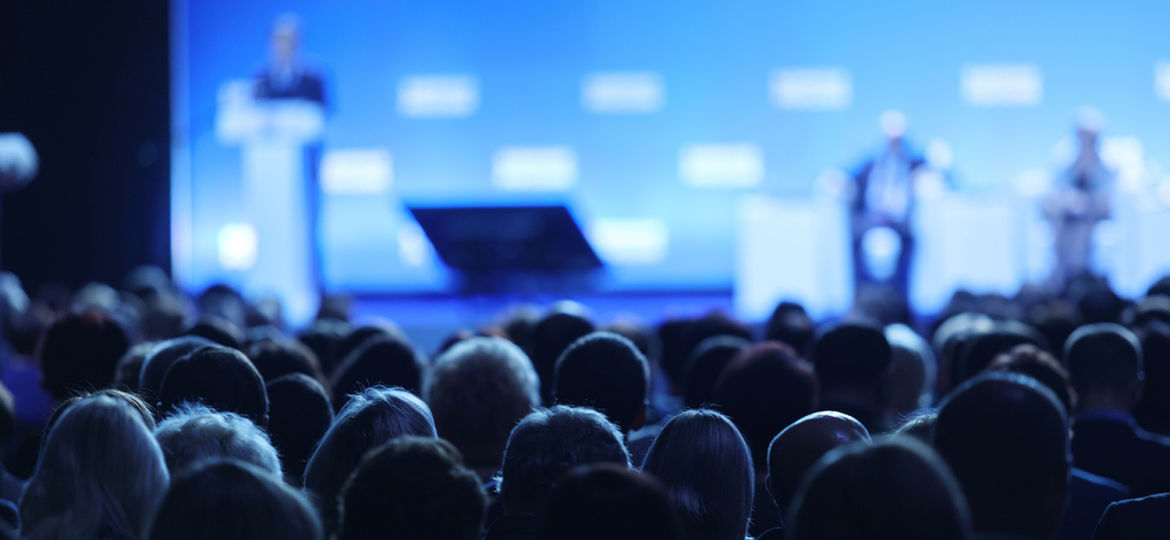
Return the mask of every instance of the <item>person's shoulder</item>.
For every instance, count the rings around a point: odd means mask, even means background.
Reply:
[[[783,527],[776,527],[767,530],[754,540],[784,540],[784,531]]]
[[[1129,538],[1135,535],[1155,535],[1149,537],[1163,537],[1165,533],[1170,532],[1170,526],[1164,518],[1170,511],[1170,493],[1162,493],[1145,497],[1114,502],[1107,507],[1102,517],[1099,532],[1103,528],[1119,533],[1123,533],[1123,537]]]

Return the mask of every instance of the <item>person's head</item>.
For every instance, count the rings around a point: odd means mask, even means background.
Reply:
[[[869,325],[854,323],[844,323],[830,328],[818,335],[813,344],[810,357],[812,361],[824,395],[841,394],[860,401],[876,410],[880,410],[882,405],[881,388],[888,374],[891,362],[890,346],[881,329]]]
[[[351,395],[326,432],[307,463],[304,474],[305,489],[310,493],[321,514],[327,531],[333,531],[337,523],[338,499],[342,486],[367,451],[400,436],[411,435],[433,438],[437,435],[432,415],[424,402],[412,393],[403,390],[375,386],[367,388],[358,394]]]
[[[887,397],[887,416],[895,419],[903,417],[916,409],[930,405],[936,380],[936,366],[933,353],[924,339],[907,326],[900,324],[885,327],[884,333],[891,348],[891,367],[884,392]]]
[[[851,538],[887,538],[903,540],[964,540],[972,538],[971,521],[964,497],[950,471],[930,447],[913,439],[896,437],[879,441],[872,445],[856,443],[830,452],[814,467],[800,489],[786,523],[786,537],[795,540],[831,540]]]
[[[1066,500],[1070,465],[1069,432],[1066,416],[1057,398],[1049,389],[1030,377],[1012,373],[987,373],[965,382],[942,402],[934,428],[933,445],[951,468],[968,500],[975,530],[982,533],[1016,534],[1048,539],[1059,526]]]
[[[682,394],[684,406],[688,408],[700,408],[714,403],[715,386],[719,376],[736,355],[751,344],[748,340],[734,336],[714,336],[703,341],[690,355],[683,369],[682,380]]]
[[[142,536],[159,500],[167,488],[169,478],[161,450],[137,411],[124,402],[103,394],[83,399],[71,405],[48,433],[34,472],[19,503],[23,538],[36,539],[77,538],[133,538]]]
[[[205,313],[198,318],[192,326],[185,331],[185,335],[202,337],[222,346],[242,351],[246,335],[238,324],[220,316]]]
[[[1011,350],[1019,345],[1030,344],[1042,348],[1041,339],[1035,331],[1020,323],[1001,323],[996,324],[992,331],[974,334],[960,344],[950,369],[952,385],[956,385],[983,372],[998,356]]]
[[[1095,323],[1080,327],[1068,338],[1064,353],[1064,362],[1067,367],[1072,385],[1080,399],[1080,408],[1108,408],[1131,412],[1137,404],[1142,392],[1144,375],[1141,346],[1136,336],[1126,328],[1112,323]]]
[[[467,464],[485,477],[495,474],[499,468],[509,435],[517,422],[540,405],[538,379],[533,367],[519,347],[503,338],[474,337],[454,345],[438,358],[424,381],[423,396],[431,408],[439,435],[459,449]]]
[[[1058,399],[1068,415],[1074,411],[1076,400],[1076,394],[1070,383],[1068,373],[1055,357],[1046,351],[1032,344],[1021,344],[998,356],[988,367],[988,371],[1011,372],[1018,373],[1032,377],[1052,391]]]
[[[232,412],[220,412],[199,404],[185,404],[159,423],[154,434],[163,452],[168,468],[172,475],[199,462],[214,459],[234,459],[254,466],[270,474],[279,476],[281,472],[280,460],[266,433],[249,420]]]
[[[422,359],[414,348],[404,340],[385,336],[380,336],[365,341],[350,353],[336,369],[332,382],[334,404],[338,409],[343,405],[347,395],[360,391],[364,388],[377,385],[399,387],[418,394],[424,370]]]
[[[1134,413],[1138,423],[1148,430],[1163,434],[1170,433],[1170,324],[1159,321],[1151,321],[1139,330],[1143,354],[1144,388],[1140,401]]]
[[[766,325],[764,337],[768,340],[781,342],[790,346],[800,354],[806,354],[815,334],[815,326],[803,306],[797,303],[785,301],[777,305]]]
[[[577,467],[564,476],[552,494],[543,521],[539,538],[543,540],[681,540],[682,533],[664,488],[650,476],[614,464],[597,464]]]
[[[105,388],[93,392],[76,394],[62,401],[53,411],[45,425],[43,432],[45,434],[49,433],[64,413],[74,405],[82,401],[95,396],[106,396],[128,405],[142,420],[144,424],[152,433],[156,425],[155,412],[150,405],[133,393],[113,388]]]
[[[766,486],[776,505],[782,513],[788,510],[792,499],[801,483],[816,462],[833,449],[855,442],[870,442],[870,433],[855,419],[839,412],[823,411],[805,416],[787,427],[774,438],[768,448]]]
[[[158,393],[167,372],[173,363],[199,347],[215,345],[212,341],[196,336],[182,336],[159,342],[148,352],[143,361],[138,377],[137,391],[145,399],[152,403],[156,403]]]
[[[568,346],[578,339],[594,331],[594,324],[582,310],[578,309],[572,304],[568,304],[553,310],[542,318],[532,330],[530,359],[540,379],[542,403],[554,403],[552,394],[555,377],[555,368],[558,359]]]
[[[937,419],[937,412],[931,411],[925,411],[913,415],[904,419],[900,425],[894,431],[895,434],[911,437],[928,444],[932,443],[933,431],[934,425]]]
[[[714,411],[701,409],[685,411],[671,419],[663,428],[649,449],[642,470],[657,478],[667,490],[671,503],[682,523],[688,538],[696,540],[741,540],[745,536],[752,508],[755,474],[749,449],[736,427],[726,416]]]
[[[670,330],[670,323],[664,324],[660,331],[668,332],[663,337],[663,353],[660,363],[664,373],[677,391],[681,391],[686,363],[696,349],[707,339],[717,336],[732,336],[751,341],[753,337],[751,330],[745,325],[723,313],[716,311],[695,319],[682,321],[676,329]],[[672,342],[668,348],[668,339]]]
[[[263,380],[259,373],[245,355],[237,350],[218,346],[206,346],[194,350],[173,363],[163,379],[158,396],[158,407],[160,414],[165,415],[175,410],[184,403],[200,403],[220,411],[233,412],[245,417],[262,427],[267,426],[269,404]]]
[[[301,36],[301,23],[299,18],[294,14],[289,13],[280,15],[273,23],[270,39],[270,53],[273,64],[278,67],[286,67],[294,65],[298,60]]]
[[[336,356],[336,352],[352,329],[348,323],[342,320],[328,319],[319,319],[306,329],[297,335],[297,340],[309,348],[313,353],[319,364],[320,369],[323,374],[328,375],[332,373],[335,367],[340,361]]]
[[[323,537],[321,522],[302,494],[282,483],[279,478],[245,463],[232,460],[212,460],[198,465],[177,475],[163,498],[150,529],[148,540],[195,540],[199,539],[244,540],[266,538],[293,540],[319,540]]]
[[[42,386],[54,398],[61,401],[72,393],[88,391],[106,387],[113,383],[118,361],[126,352],[131,344],[126,332],[110,314],[98,309],[87,309],[83,311],[69,313],[57,319],[46,329],[40,340],[38,358],[42,375]]]
[[[283,376],[294,373],[301,373],[319,380],[325,380],[313,350],[298,341],[281,338],[279,339],[264,339],[251,344],[248,348],[248,356],[266,382],[269,382]]]
[[[768,446],[774,436],[790,424],[813,411],[818,399],[818,382],[811,366],[786,345],[776,342],[765,342],[750,346],[741,351],[724,370],[715,386],[715,402],[736,424],[752,451],[753,463],[763,472],[765,465]]]
[[[266,385],[270,406],[269,422],[267,428],[273,444],[277,449],[280,455],[286,479],[293,485],[301,485],[305,466],[314,448],[332,423],[333,410],[328,393],[317,380],[300,373],[294,373],[277,378]]]
[[[155,342],[143,342],[129,348],[116,363],[115,375],[112,385],[130,391],[137,391],[141,368],[146,358],[155,346]]]
[[[344,487],[341,501],[341,520],[339,540],[372,540],[386,538],[391,530],[395,538],[440,538],[446,540],[479,540],[488,501],[478,476],[464,466],[457,450],[449,443],[440,439],[405,436],[397,439],[368,452]]]
[[[574,466],[606,462],[629,466],[629,456],[621,435],[616,426],[600,413],[591,409],[565,406],[557,406],[530,413],[515,426],[509,438],[504,456],[499,491],[506,514],[542,514],[550,494],[563,475]]]
[[[622,336],[608,332],[594,332],[576,340],[561,354],[555,365],[553,395],[558,404],[590,407],[603,413],[625,433],[640,428],[644,420],[646,401],[649,390],[649,368],[647,360],[632,342]]]

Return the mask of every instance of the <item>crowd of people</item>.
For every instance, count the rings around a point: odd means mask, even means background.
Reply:
[[[782,302],[768,321],[754,326],[717,312],[648,325],[598,321],[577,303],[510,311],[478,328],[456,329],[437,351],[422,351],[393,323],[354,324],[343,302],[326,302],[308,329],[286,329],[275,302],[251,303],[223,284],[189,299],[157,268],[134,271],[119,289],[94,283],[76,291],[47,287],[29,296],[14,276],[0,275],[2,475],[0,479],[0,539],[386,539],[512,540],[1043,539],[1170,538],[1170,388],[1170,278],[1159,280],[1143,298],[1122,299],[1101,279],[1079,276],[1057,295],[1026,287],[1012,297],[958,292],[938,318],[912,320],[895,295],[862,294],[853,311],[836,321],[813,321],[799,304]]]

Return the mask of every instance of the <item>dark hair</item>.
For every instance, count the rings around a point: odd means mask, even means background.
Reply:
[[[156,402],[159,390],[166,375],[172,364],[196,349],[201,347],[216,345],[215,343],[202,337],[192,336],[183,336],[166,340],[156,344],[145,357],[139,375],[137,390],[143,398],[151,402]]]
[[[76,394],[62,401],[53,411],[45,425],[43,432],[47,435],[63,414],[72,406],[85,399],[96,396],[106,396],[122,402],[131,407],[140,417],[149,430],[153,431],[156,426],[154,409],[150,405],[133,393],[113,388],[104,388],[96,391]]]
[[[773,437],[788,425],[813,411],[818,399],[818,383],[812,368],[788,346],[777,342],[765,342],[744,348],[724,370],[716,385],[715,400],[723,411],[733,420],[750,447],[754,463],[761,471],[766,467],[768,447]]]
[[[806,354],[815,334],[815,327],[803,306],[797,303],[785,301],[777,305],[767,323],[765,330],[765,339],[773,341],[779,341],[790,346],[801,354]]]
[[[889,344],[881,330],[875,327],[858,323],[844,323],[831,327],[818,336],[812,346],[811,359],[823,390],[864,387],[880,381],[889,368],[891,361],[891,352]]]
[[[324,381],[324,376],[311,349],[298,341],[286,339],[265,339],[249,345],[248,356],[266,382],[294,373],[301,373],[320,381]]]
[[[274,445],[279,451],[286,479],[293,485],[301,485],[306,464],[318,442],[331,425],[333,418],[333,410],[328,393],[318,381],[302,373],[294,373],[277,378],[266,385],[270,406],[268,431]]]
[[[156,344],[152,342],[143,342],[130,347],[119,359],[116,364],[113,385],[129,391],[138,391],[139,377],[143,363]]]
[[[544,517],[539,539],[544,540],[680,540],[682,533],[664,488],[652,477],[612,464],[595,464],[576,467],[566,474],[552,494]]]
[[[649,390],[649,367],[646,359],[633,343],[620,335],[609,332],[594,332],[575,341],[562,353],[556,364],[553,394],[557,404],[587,406],[605,414],[624,434],[636,428],[635,422],[644,411]]]
[[[347,483],[342,494],[340,540],[383,539],[392,530],[395,538],[440,538],[446,540],[479,540],[486,509],[486,495],[478,477],[464,466],[457,450],[447,442],[439,439],[405,436],[392,441],[367,453]]]
[[[951,370],[951,385],[957,385],[964,381],[981,373],[989,367],[996,358],[1020,345],[1027,344],[1042,348],[1039,337],[1035,335],[1035,331],[1020,324],[1010,325],[999,323],[993,331],[973,335],[961,344]]]
[[[66,314],[54,321],[45,331],[40,340],[38,356],[42,377],[42,386],[54,398],[60,400],[75,392],[95,390],[112,385],[118,361],[129,348],[131,344],[126,332],[109,313],[98,309],[88,309],[83,311]]]
[[[1075,408],[1076,394],[1070,382],[1068,373],[1054,356],[1035,345],[1025,343],[1017,346],[997,357],[988,368],[988,371],[1001,371],[1019,373],[1033,378],[1044,385],[1053,392],[1063,406],[1067,414],[1071,414]]]
[[[887,538],[903,540],[964,540],[972,537],[971,523],[963,495],[949,469],[928,446],[913,439],[896,437],[880,441],[872,445],[857,443],[833,451],[826,455],[809,474],[794,501],[785,532],[792,540],[831,540],[851,538]]]
[[[1143,428],[1163,435],[1170,434],[1170,325],[1159,321],[1152,321],[1139,331],[1143,352],[1143,371],[1145,376],[1144,389],[1134,414],[1138,422]]]
[[[937,420],[937,412],[933,411],[925,411],[907,417],[894,431],[896,434],[914,438],[929,445],[932,441],[934,424]]]
[[[80,538],[134,538],[142,536],[159,499],[167,486],[168,474],[159,446],[141,419],[141,415],[124,402],[105,394],[82,399],[71,405],[48,433],[34,472],[25,489],[20,502],[22,538],[35,539]]]
[[[424,382],[423,395],[434,416],[439,435],[459,449],[471,468],[490,470],[493,475],[500,466],[509,435],[517,422],[540,405],[538,379],[530,363],[519,347],[502,338],[473,337],[455,345],[437,359]]]
[[[332,382],[334,406],[339,409],[344,403],[345,397],[366,387],[378,385],[400,387],[418,395],[423,373],[423,363],[416,350],[403,340],[381,336],[377,336],[366,340],[348,355],[336,369]]]
[[[679,335],[675,337],[676,343],[671,351],[667,351],[664,344],[664,355],[660,362],[664,372],[676,387],[682,384],[685,364],[693,352],[702,342],[711,337],[718,336],[733,336],[748,340],[752,339],[752,333],[745,325],[720,312],[713,312],[699,318],[687,321],[683,321],[677,331]],[[666,352],[673,352],[669,356]]]
[[[374,386],[350,396],[308,461],[304,475],[305,488],[319,509],[327,532],[333,531],[337,523],[339,496],[342,486],[368,450],[403,435],[436,437],[434,422],[428,407],[415,395],[402,389]]]
[[[845,414],[833,411],[821,411],[806,416],[792,423],[772,439],[767,452],[767,486],[774,502],[781,513],[788,510],[797,489],[818,460],[837,447],[854,442],[870,442],[870,434],[860,422]]]
[[[277,452],[266,433],[249,420],[234,413],[217,411],[198,404],[185,404],[157,425],[154,431],[155,437],[163,451],[169,471],[173,474],[200,462],[209,460],[232,459],[247,463],[278,477],[281,472],[281,465]]]
[[[1112,393],[1121,390],[1137,379],[1143,378],[1143,367],[1141,346],[1136,336],[1126,328],[1112,323],[1097,323],[1081,326],[1069,338],[1065,347],[1064,357],[1073,387],[1082,395],[1105,392]]]
[[[684,406],[690,408],[697,408],[714,404],[715,386],[720,374],[738,353],[752,343],[740,337],[723,335],[707,338],[692,352],[683,369],[682,382],[682,390]]]
[[[267,426],[269,405],[263,379],[247,357],[237,350],[218,346],[207,346],[196,349],[172,364],[162,382],[158,397],[158,409],[161,414],[166,415],[185,402],[198,402],[217,410],[237,413],[251,420],[261,427]]]
[[[666,488],[671,502],[690,540],[739,540],[745,537],[752,508],[755,475],[748,446],[733,423],[722,414],[709,410],[689,410],[678,414],[665,425],[647,452],[643,470],[658,479]]]
[[[539,513],[551,492],[565,472],[577,465],[608,462],[629,466],[629,456],[619,431],[605,416],[591,409],[565,406],[557,406],[532,412],[519,422],[511,432],[504,455],[500,485],[500,495],[506,511],[513,512],[521,508],[534,510]]]
[[[336,355],[336,351],[352,329],[347,322],[333,319],[318,319],[308,328],[297,335],[297,340],[312,350],[318,362],[320,370],[325,376],[329,376],[340,361]]]
[[[370,324],[352,328],[335,346],[333,352],[333,363],[330,369],[325,372],[327,376],[334,377],[340,369],[340,364],[346,360],[352,353],[369,340],[386,338],[391,339],[399,339],[405,342],[405,337],[397,327],[390,323],[380,323],[376,324]]]
[[[539,377],[540,383],[540,393],[543,403],[552,403],[556,364],[558,359],[568,346],[578,339],[595,331],[594,324],[582,314],[568,311],[554,310],[542,318],[532,330],[530,358]]]
[[[222,317],[210,314],[203,314],[193,326],[186,330],[185,335],[202,337],[222,346],[242,351],[245,337],[243,332],[237,324]]]
[[[1056,531],[1065,505],[1069,470],[1069,433],[1066,416],[1056,396],[1033,378],[1013,373],[986,373],[964,383],[942,402],[934,428],[934,446],[947,462],[961,485],[969,503],[975,530],[979,532],[1012,533],[1048,538]]]
[[[218,460],[205,463],[176,476],[162,501],[147,538],[154,540],[189,540],[212,538],[227,540],[266,538],[294,540],[318,540],[322,538],[322,525],[302,494],[285,485],[277,478],[244,463],[228,460]]]

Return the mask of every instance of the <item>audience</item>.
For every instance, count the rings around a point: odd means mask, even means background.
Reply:
[[[249,359],[237,350],[215,345],[197,348],[173,363],[164,377],[158,391],[158,409],[161,415],[170,414],[186,403],[197,402],[217,410],[236,413],[265,428],[268,424],[269,404],[263,379]]]
[[[414,348],[409,345],[405,340],[387,336],[374,336],[365,340],[343,359],[335,369],[332,384],[334,405],[339,409],[344,405],[346,396],[360,391],[364,388],[377,385],[402,388],[418,395],[423,375],[423,360]]]
[[[595,332],[578,339],[566,348],[557,361],[554,369],[553,398],[557,404],[589,407],[604,414],[625,434],[641,427],[645,419],[647,395],[649,391],[649,365],[643,354],[627,339],[612,332]]]
[[[560,303],[536,323],[531,332],[529,356],[540,380],[540,394],[542,402],[548,404],[553,403],[553,389],[556,363],[563,351],[576,340],[595,331],[595,326],[586,315],[584,307],[573,303]]]
[[[614,464],[598,464],[578,467],[566,474],[558,484],[550,499],[539,536],[540,540],[681,540],[683,536],[666,492],[653,478]]]
[[[749,340],[733,336],[715,336],[706,339],[698,345],[686,361],[682,374],[683,385],[682,390],[683,405],[688,408],[699,408],[711,406],[715,403],[715,387],[720,375],[736,355],[752,344]]]
[[[881,418],[887,402],[884,392],[891,365],[891,348],[881,329],[857,323],[844,323],[829,328],[815,338],[810,355],[820,386],[820,399],[818,407],[823,410],[834,410],[850,415],[862,423],[871,433],[884,431]]]
[[[205,406],[196,404],[184,404],[159,423],[153,432],[161,448],[169,471],[174,475],[199,462],[216,459],[229,459],[248,464],[275,476],[281,476],[281,464],[276,450],[272,445],[267,434],[250,421],[234,413],[216,411]]]
[[[285,477],[292,486],[303,486],[303,475],[305,467],[315,447],[333,421],[333,410],[328,392],[318,381],[301,373],[294,373],[277,378],[265,385],[270,404],[269,422],[267,428],[273,444],[279,452]]]
[[[59,401],[76,392],[90,391],[108,386],[113,383],[118,361],[127,351],[131,344],[126,332],[112,316],[100,309],[87,309],[80,312],[66,314],[55,321],[46,329],[40,341],[37,355],[41,370],[43,387],[53,398]]]

